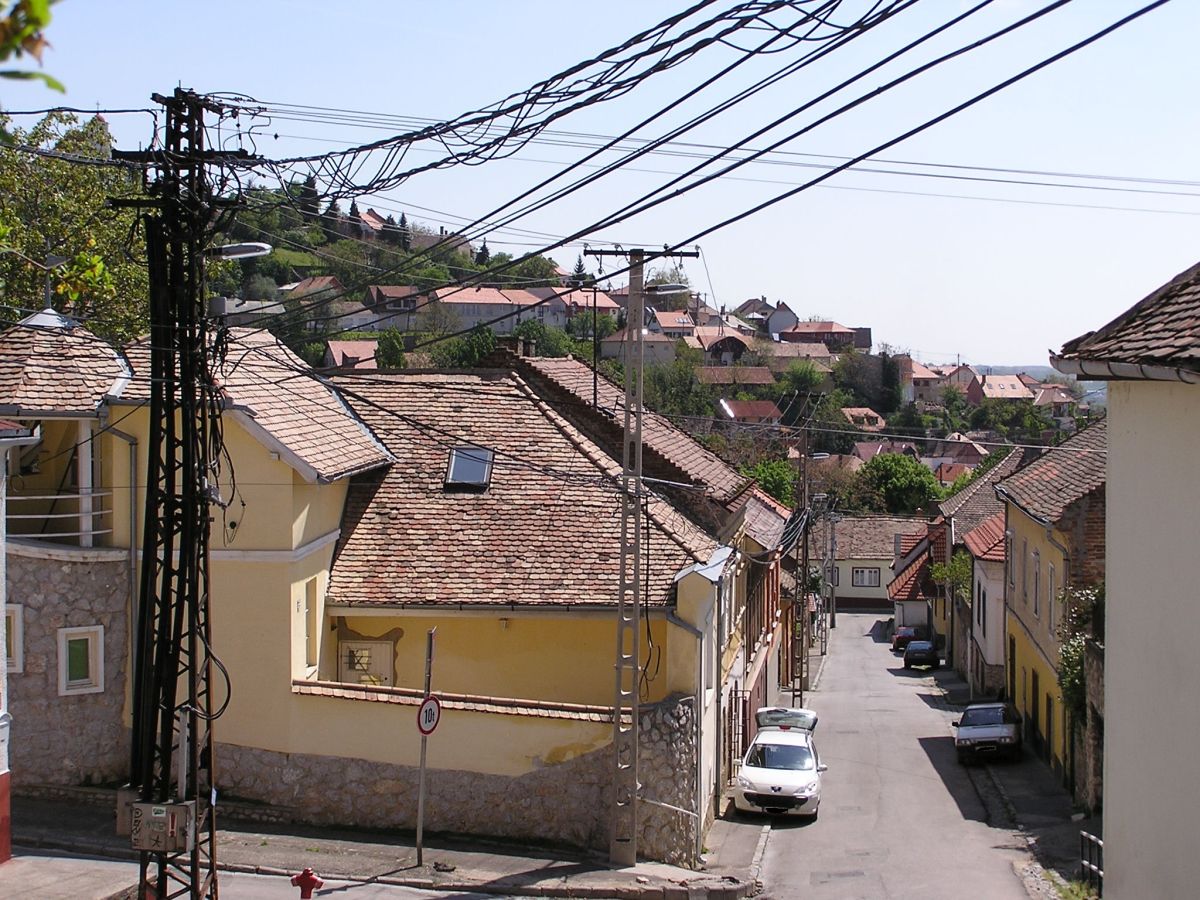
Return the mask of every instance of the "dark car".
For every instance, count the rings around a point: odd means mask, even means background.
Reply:
[[[917,639],[917,629],[913,626],[900,626],[896,628],[892,638],[891,646],[893,651],[904,650],[910,641]]]
[[[910,669],[914,666],[927,666],[937,669],[940,665],[940,659],[932,642],[919,640],[910,640],[905,648],[903,659],[904,669]]]

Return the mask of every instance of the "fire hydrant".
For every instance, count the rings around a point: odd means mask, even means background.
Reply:
[[[311,900],[314,889],[322,888],[324,883],[322,879],[316,875],[310,867],[305,867],[301,873],[291,877],[291,884],[300,888],[300,896],[301,900]]]

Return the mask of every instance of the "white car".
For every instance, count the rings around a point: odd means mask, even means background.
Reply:
[[[773,707],[758,710],[756,714],[759,730],[747,750],[738,773],[734,793],[735,808],[739,811],[817,817],[821,796],[821,774],[828,768],[820,762],[812,734],[818,718],[810,710]]]

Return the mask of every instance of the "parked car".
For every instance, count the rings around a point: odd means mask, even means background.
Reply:
[[[994,702],[969,705],[959,720],[952,724],[956,728],[955,749],[960,762],[976,759],[1003,755],[1018,760],[1022,752],[1020,717],[1012,707],[1004,703]]]
[[[893,652],[904,650],[910,641],[917,639],[917,629],[913,626],[898,626],[893,633],[891,645]]]
[[[914,666],[928,666],[935,669],[940,666],[940,659],[933,643],[929,641],[910,640],[905,648],[903,658],[904,669],[910,669]]]
[[[774,707],[757,710],[755,718],[760,728],[747,750],[738,773],[734,793],[734,807],[741,812],[817,817],[821,798],[821,775],[828,767],[820,763],[812,733],[818,717],[810,710]]]

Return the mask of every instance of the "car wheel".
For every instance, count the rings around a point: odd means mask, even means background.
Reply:
[[[910,662],[904,662],[903,666],[905,670],[909,670],[913,667],[912,666]]]
[[[934,669],[938,669],[940,666],[940,661],[934,660],[931,666]]]

